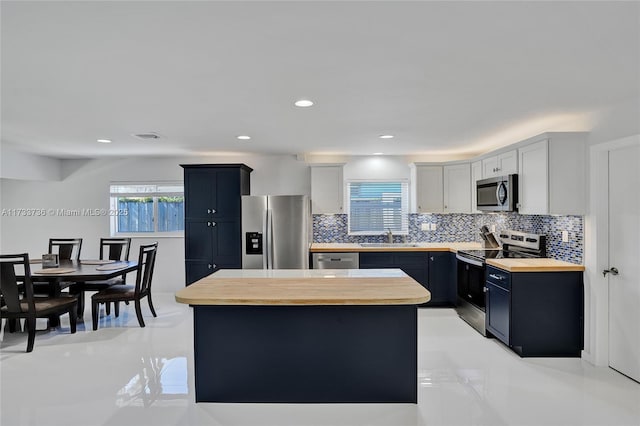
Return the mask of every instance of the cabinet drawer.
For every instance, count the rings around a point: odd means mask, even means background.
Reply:
[[[359,260],[360,268],[366,269],[367,268],[384,268],[393,267],[394,262],[393,253],[387,252],[359,252]]]
[[[399,264],[415,264],[424,266],[427,260],[427,252],[394,252],[394,263]]]
[[[511,275],[510,273],[493,267],[488,265],[486,269],[486,279],[487,283],[491,283],[506,290],[510,290],[511,284]]]

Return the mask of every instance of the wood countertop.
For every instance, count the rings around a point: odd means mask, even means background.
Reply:
[[[503,259],[486,259],[487,264],[509,272],[559,272],[582,271],[586,270],[584,266],[554,259],[544,258],[507,258]]]
[[[378,269],[356,270],[348,269],[334,270],[221,270],[177,292],[175,296],[177,302],[193,305],[256,305],[275,306],[318,305],[400,305],[421,304],[429,301],[431,297],[429,291],[399,269]]]
[[[390,246],[376,247],[364,247],[357,243],[313,243],[310,248],[310,252],[368,252],[408,251],[412,252],[419,251],[443,251],[456,252],[459,250],[481,250],[485,249],[480,242],[443,242],[441,243],[412,243],[413,246],[408,246],[401,244],[394,244]]]

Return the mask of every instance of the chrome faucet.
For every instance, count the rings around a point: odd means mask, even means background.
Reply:
[[[387,236],[388,243],[393,243],[393,236],[392,232],[390,228],[386,228],[388,229]]]

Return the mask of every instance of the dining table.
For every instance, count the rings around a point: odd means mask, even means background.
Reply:
[[[70,282],[77,283],[89,281],[106,280],[120,276],[126,273],[135,272],[138,268],[138,261],[116,261],[91,259],[79,260],[60,260],[58,267],[43,267],[39,259],[30,260],[31,278],[32,281],[41,282],[48,282],[49,286],[48,297],[59,297],[62,291],[62,283]],[[55,327],[59,326],[59,316],[49,317],[49,327]]]

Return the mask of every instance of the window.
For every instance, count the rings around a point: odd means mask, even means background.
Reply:
[[[349,234],[356,235],[375,235],[385,233],[390,229],[395,234],[408,234],[408,181],[351,181],[347,184],[348,196],[348,224]]]
[[[182,183],[111,183],[110,188],[110,208],[114,213],[111,217],[111,235],[123,234],[155,235],[182,235],[184,230],[184,187]]]

